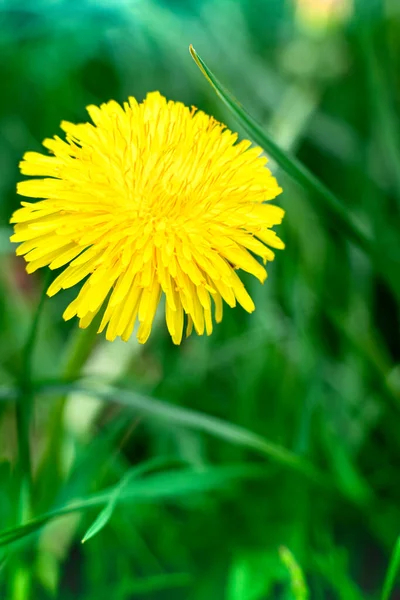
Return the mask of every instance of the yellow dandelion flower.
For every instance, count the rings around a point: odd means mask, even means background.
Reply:
[[[212,303],[215,307],[215,322],[222,321],[223,300],[232,308],[237,302],[250,313],[255,306],[235,270],[241,269],[264,281],[268,273],[253,255],[259,255],[265,262],[274,258],[273,249],[285,246],[270,228],[282,221],[284,210],[267,203],[282,191],[268,169],[260,148],[252,148],[249,140],[237,143],[237,136],[204,112],[170,101],[154,91],[140,104],[132,97],[122,106],[114,101],[87,109],[93,123],[75,124],[63,121],[60,126],[66,134],[66,142],[57,136],[42,143],[53,156],[28,151],[20,164],[21,174],[40,177],[20,182],[17,188],[18,194],[40,200],[23,204],[11,217],[15,232],[11,240],[20,244],[16,252],[26,259],[28,274],[45,265],[55,269],[66,266],[46,291],[49,296],[85,280],[78,294],[62,315],[66,321],[78,315],[80,327],[86,328],[106,301],[106,305],[99,332],[106,328],[106,339],[129,339],[138,321],[137,339],[143,344],[148,339],[161,296],[165,294],[165,316],[168,329],[175,345],[181,342],[185,317],[189,336],[193,326],[198,334],[212,333]]]

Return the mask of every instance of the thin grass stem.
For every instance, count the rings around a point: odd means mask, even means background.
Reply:
[[[397,574],[399,569],[400,563],[400,536],[399,536],[394,547],[385,579],[381,596],[381,600],[389,600],[391,593],[393,590]]]

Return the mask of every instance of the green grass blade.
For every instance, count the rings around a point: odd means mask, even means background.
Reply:
[[[279,550],[280,559],[287,569],[289,573],[291,590],[294,600],[309,600],[309,593],[305,578],[303,573],[295,558],[289,549],[283,546]]]
[[[388,569],[386,575],[381,596],[381,600],[389,600],[391,593],[393,590],[397,574],[399,569],[400,563],[400,535],[397,539],[390,561]]]
[[[48,271],[43,282],[43,285],[38,305],[34,314],[32,322],[24,349],[23,350],[23,358],[20,384],[22,390],[31,389],[33,362],[33,358],[34,348],[40,321],[46,299],[47,298],[46,293],[49,283],[51,275],[51,271]]]
[[[107,524],[111,518],[114,511],[114,508],[118,499],[118,495],[117,490],[115,495],[113,494],[107,504],[87,531],[81,541],[82,544],[86,543],[104,528]]]
[[[120,389],[110,385],[86,384],[73,383],[62,386],[50,386],[47,391],[65,390],[65,393],[76,391],[91,396],[95,396],[107,401],[112,401],[133,408],[150,417],[159,420],[163,420],[185,428],[201,431],[213,436],[244,448],[252,450],[270,459],[284,467],[296,472],[306,477],[314,483],[328,490],[333,490],[333,485],[327,476],[312,465],[305,459],[249,430],[215,417],[200,413],[188,408],[178,406],[124,389]],[[36,390],[40,393],[46,392],[46,387]]]
[[[320,197],[334,220],[333,222],[340,231],[344,233],[356,244],[368,253],[372,253],[371,243],[366,235],[353,220],[348,211],[333,193],[310,171],[295,157],[289,153],[281,150],[269,136],[265,133],[261,127],[229,92],[224,87],[210,70],[191,45],[190,52],[195,62],[218,95],[229,109],[234,114],[253,140],[263,148],[281,167],[284,171],[307,190]]]
[[[127,502],[140,504],[190,496],[196,493],[206,493],[211,491],[224,489],[236,481],[243,479],[265,477],[265,470],[262,466],[242,465],[228,466],[213,466],[205,467],[200,470],[186,469],[172,471],[150,475],[142,479],[136,479],[127,483],[117,496],[117,503]],[[76,501],[37,517],[27,523],[0,532],[0,549],[40,531],[51,520],[77,512],[83,512],[91,508],[108,505],[115,494],[116,486],[112,488]]]
[[[33,359],[34,351],[40,320],[42,315],[46,297],[46,290],[48,283],[48,275],[44,282],[38,305],[34,313],[32,322],[30,327],[25,345],[23,349],[19,382],[21,397],[20,401],[16,405],[16,414],[18,449],[18,454],[20,474],[20,495],[19,518],[20,522],[24,522],[31,515],[32,493],[32,473],[31,462],[30,431],[33,408],[32,376],[33,368]]]
[[[171,459],[161,458],[147,461],[128,470],[128,471],[116,486],[107,504],[87,531],[82,539],[82,543],[86,542],[102,530],[108,523],[120,498],[123,491],[132,480],[152,470],[164,467],[171,463]]]

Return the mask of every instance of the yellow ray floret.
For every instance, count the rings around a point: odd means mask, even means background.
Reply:
[[[265,202],[274,198],[282,191],[268,169],[260,148],[253,148],[248,140],[237,143],[237,135],[204,113],[170,101],[154,91],[140,105],[133,97],[122,106],[113,101],[87,108],[93,123],[77,124],[61,122],[67,140],[56,137],[43,143],[53,156],[28,151],[20,164],[21,174],[37,177],[19,183],[17,190],[20,195],[39,200],[24,203],[11,217],[15,232],[10,240],[20,243],[16,253],[25,257],[28,273],[46,265],[53,269],[64,268],[47,290],[49,296],[85,280],[77,296],[64,312],[65,320],[78,316],[80,327],[87,327],[106,301],[100,331],[106,330],[106,338],[128,340],[138,322],[137,338],[142,344],[148,339],[160,299],[164,294],[166,324],[175,344],[181,343],[185,319],[189,335],[193,326],[198,334],[213,332],[212,312],[216,322],[221,322],[223,299],[230,307],[238,303],[248,312],[254,311],[254,304],[235,270],[240,269],[252,274],[263,282],[268,274],[255,255],[265,263],[275,257],[271,248],[284,248],[283,243],[270,228],[282,221],[284,210]]]

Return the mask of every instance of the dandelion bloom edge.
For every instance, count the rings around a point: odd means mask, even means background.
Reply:
[[[254,310],[254,304],[236,271],[243,270],[264,281],[267,275],[265,268],[253,255],[260,256],[265,264],[274,258],[274,250],[285,246],[271,228],[282,222],[284,210],[268,202],[283,191],[267,167],[261,148],[253,147],[248,140],[237,141],[238,135],[203,112],[166,99],[158,92],[151,92],[141,104],[131,97],[122,106],[114,101],[87,108],[93,123],[75,124],[62,121],[65,140],[57,136],[42,143],[51,155],[28,151],[20,164],[21,174],[34,177],[18,183],[17,193],[37,200],[23,203],[11,218],[14,228],[13,242],[19,243],[16,253],[25,257],[28,274],[46,265],[53,269],[64,268],[46,291],[50,297],[85,280],[78,294],[62,315],[66,321],[77,315],[80,327],[87,328],[106,302],[99,332],[106,330],[106,338],[129,340],[138,321],[137,337],[140,343],[147,342],[161,297],[165,295],[165,317],[168,330],[175,344],[181,343],[185,321],[187,336],[194,328],[199,335],[213,332],[213,323],[222,321],[223,301],[232,307],[239,303],[248,313]]]

